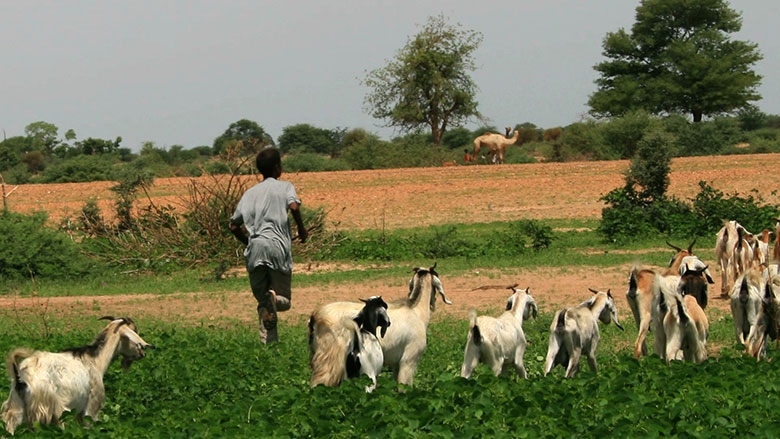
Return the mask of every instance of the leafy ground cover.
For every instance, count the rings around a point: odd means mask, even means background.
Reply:
[[[308,351],[304,324],[282,326],[283,343],[267,347],[258,344],[254,325],[182,327],[158,321],[139,321],[141,336],[159,347],[125,373],[116,363],[106,374],[107,400],[99,419],[92,427],[81,427],[67,414],[65,431],[49,426],[17,429],[19,437],[183,437],[535,437],[776,437],[780,424],[774,414],[780,401],[780,378],[773,362],[756,363],[734,346],[731,320],[715,312],[709,346],[715,355],[699,366],[677,362],[668,367],[656,356],[633,360],[630,347],[636,332],[630,319],[623,315],[625,333],[612,326],[602,326],[598,375],[591,373],[585,365],[578,377],[565,381],[561,367],[544,379],[541,375],[552,312],[545,312],[536,320],[526,321],[526,333],[531,343],[525,357],[529,380],[521,380],[513,375],[493,377],[483,364],[470,381],[459,378],[467,325],[463,319],[448,318],[433,322],[428,333],[429,347],[417,372],[415,386],[399,393],[388,371],[380,376],[378,389],[371,395],[362,391],[369,379],[350,380],[338,388],[309,388]],[[53,321],[54,336],[42,342],[8,321],[1,322],[0,352],[24,344],[54,350],[89,342],[103,323],[90,321],[66,330],[66,321]],[[7,389],[1,389],[0,397],[6,398]]]

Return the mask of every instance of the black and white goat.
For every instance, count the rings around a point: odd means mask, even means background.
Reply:
[[[414,268],[414,274],[409,283],[408,297],[391,301],[388,305],[387,313],[393,323],[385,335],[380,336],[385,365],[393,369],[396,382],[412,386],[416,369],[427,347],[427,330],[431,315],[435,308],[437,294],[441,296],[445,304],[452,304],[445,295],[443,286],[434,266],[428,269]],[[321,306],[313,312],[309,320],[310,366],[312,370],[311,385],[336,386],[343,380],[347,343],[342,322],[345,317],[354,318],[363,306],[360,302],[335,302]]]
[[[347,378],[356,378],[363,374],[367,375],[372,381],[373,385],[365,387],[367,392],[372,392],[376,386],[377,378],[383,367],[384,357],[381,344],[376,333],[377,327],[381,328],[380,333],[383,338],[391,323],[387,312],[388,304],[379,296],[374,296],[366,300],[360,299],[366,305],[352,320],[352,330],[353,334],[346,361],[346,370]]]
[[[461,373],[461,377],[468,378],[481,360],[490,367],[495,376],[500,375],[508,364],[513,363],[516,371],[523,379],[527,378],[527,373],[523,362],[523,358],[527,343],[522,326],[523,321],[537,316],[538,310],[536,303],[528,289],[518,289],[517,284],[507,288],[513,290],[513,294],[508,298],[505,312],[497,318],[486,316],[478,316],[475,309],[469,310],[469,317],[470,325]]]
[[[550,330],[549,344],[544,371],[545,377],[555,365],[560,365],[566,368],[565,378],[573,377],[578,373],[580,357],[584,353],[588,358],[589,366],[593,372],[597,373],[596,351],[600,337],[598,325],[600,319],[605,325],[613,321],[618,328],[624,330],[618,320],[617,309],[610,291],[604,292],[588,289],[594,294],[591,298],[577,306],[559,311],[555,315]]]
[[[103,377],[112,360],[118,355],[122,355],[122,366],[126,369],[135,361],[145,357],[144,349],[154,348],[137,334],[137,325],[129,318],[115,318],[107,316],[100,318],[111,321],[96,337],[90,345],[70,349],[57,353],[33,350],[25,348],[16,348],[9,353],[6,364],[11,384],[10,397],[2,404],[2,417],[7,431],[12,434],[18,426],[26,421],[31,425],[40,424],[58,423],[63,411],[74,411],[78,420],[82,422],[85,415],[95,420],[105,400]]]

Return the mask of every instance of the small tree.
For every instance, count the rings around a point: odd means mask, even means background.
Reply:
[[[429,127],[435,145],[439,145],[443,134],[448,128],[461,126],[473,116],[479,116],[475,98],[477,87],[467,72],[475,69],[472,54],[482,42],[482,34],[472,30],[461,30],[458,25],[449,24],[444,15],[430,17],[419,33],[409,39],[406,44],[385,67],[371,71],[362,82],[371,89],[364,101],[366,111],[374,117],[388,120],[387,125],[398,127],[405,132],[413,132],[423,127]]]
[[[638,142],[636,155],[632,161],[626,176],[626,183],[638,185],[642,189],[638,193],[640,197],[649,201],[663,200],[669,185],[669,175],[670,169],[672,136],[660,129],[652,129],[645,133],[642,139]]]

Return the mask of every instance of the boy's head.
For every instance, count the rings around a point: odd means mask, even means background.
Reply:
[[[271,177],[276,178],[281,175],[281,157],[278,149],[274,148],[263,148],[258,154],[256,158],[256,165],[259,171],[265,179]]]

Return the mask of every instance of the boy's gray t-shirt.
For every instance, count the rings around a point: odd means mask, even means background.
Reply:
[[[247,270],[251,272],[259,265],[264,265],[274,270],[288,273],[292,271],[293,264],[291,250],[291,230],[288,217],[288,206],[294,202],[301,204],[292,183],[271,178],[267,178],[246,191],[239,202],[231,219],[235,224],[243,224],[249,234],[249,242],[244,252]]]

